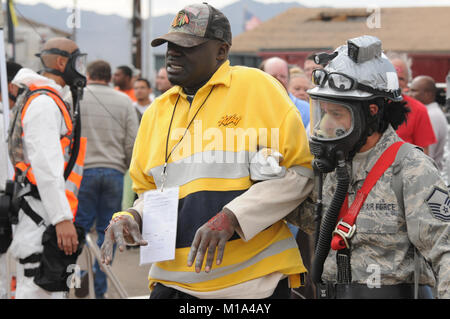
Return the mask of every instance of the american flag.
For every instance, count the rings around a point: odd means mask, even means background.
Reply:
[[[253,29],[260,25],[262,22],[261,20],[248,10],[249,9],[244,8],[244,31],[248,31]]]

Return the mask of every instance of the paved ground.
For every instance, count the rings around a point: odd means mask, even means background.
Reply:
[[[148,298],[149,294],[148,283],[147,277],[150,266],[148,265],[139,266],[139,249],[132,249],[121,252],[117,251],[111,269],[114,275],[121,284],[129,298]],[[120,295],[110,280],[108,280],[108,289],[106,294],[106,298],[111,299],[119,299]],[[86,249],[79,258],[78,263],[83,271],[87,269],[86,254]],[[70,298],[78,299],[71,290]]]
[[[148,286],[148,273],[151,265],[145,265],[139,266],[139,254],[140,248],[136,249],[131,249],[116,253],[116,259],[111,267],[114,273],[122,284],[130,298],[141,297],[145,296],[147,299],[150,293]],[[110,283],[107,295],[111,298],[119,298],[119,296],[112,285]]]
[[[116,278],[120,281],[129,298],[148,298],[150,293],[148,287],[148,273],[150,265],[139,266],[139,248],[135,249],[125,249],[122,253],[117,249],[111,269]],[[111,299],[117,299],[121,297],[111,282],[111,280],[108,280],[108,289],[106,294],[106,298]],[[86,259],[87,249],[85,248],[79,257],[77,262],[83,271],[87,269],[87,257]],[[69,297],[77,299],[72,290]],[[94,237],[93,232],[90,236]]]

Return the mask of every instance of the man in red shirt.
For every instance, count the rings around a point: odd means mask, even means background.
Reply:
[[[417,100],[407,95],[403,94],[404,101],[407,103],[407,107],[411,110],[407,117],[407,121],[398,127],[397,134],[405,141],[423,148],[424,153],[428,155],[428,147],[437,142],[427,110],[426,106]],[[408,88],[406,79],[408,79],[410,73],[407,65],[405,61],[399,57],[395,57],[390,59],[395,68],[399,79],[399,85],[404,93]]]

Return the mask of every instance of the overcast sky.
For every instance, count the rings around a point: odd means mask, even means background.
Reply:
[[[365,0],[307,0],[256,0],[256,1],[268,3],[287,2],[298,2],[304,5],[313,7],[318,6],[343,7],[366,7],[370,6],[391,7],[418,6],[450,6],[450,0]],[[14,0],[18,3],[29,4],[44,3],[52,6],[56,8],[73,7],[74,3],[82,10],[86,10],[93,11],[104,14],[117,14],[127,17],[131,17],[132,7],[132,0]],[[142,0],[152,3],[152,15],[156,16],[171,13],[175,13],[184,6],[189,4],[203,2],[194,0]],[[231,3],[237,2],[237,0],[209,0],[208,3],[219,9]]]

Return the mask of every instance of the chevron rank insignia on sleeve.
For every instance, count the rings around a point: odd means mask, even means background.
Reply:
[[[431,193],[426,202],[430,209],[433,216],[437,219],[441,220],[445,222],[450,222],[450,200],[448,192],[441,189],[435,186]]]

